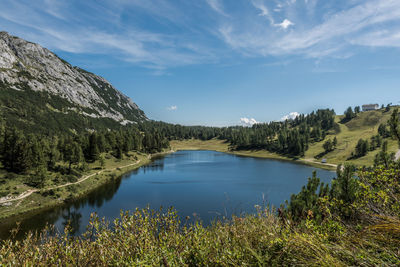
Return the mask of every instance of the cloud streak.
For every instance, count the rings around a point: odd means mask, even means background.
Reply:
[[[0,24],[13,33],[39,43],[53,50],[74,53],[99,54],[108,55],[138,66],[155,69],[221,62],[239,55],[245,58],[298,55],[308,58],[320,58],[327,57],[344,58],[357,52],[359,47],[400,47],[400,0],[341,0],[317,4],[318,0],[296,1],[237,0],[234,5],[231,1],[215,0],[193,1],[129,0],[79,1],[58,2],[47,0],[27,1],[2,0],[0,4]]]
[[[207,4],[215,11],[220,14],[224,16],[229,16],[225,13],[221,0],[206,0]]]
[[[326,14],[318,23],[311,23],[303,22],[299,23],[301,27],[288,33],[284,32],[278,33],[268,27],[262,27],[263,22],[253,19],[257,23],[245,21],[245,23],[224,25],[220,27],[220,36],[226,43],[234,49],[246,55],[262,55],[260,56],[297,54],[315,58],[334,55],[339,55],[346,52],[352,45],[390,47],[399,45],[399,38],[398,29],[400,26],[400,1],[390,0],[384,0],[380,1],[372,0],[368,1],[353,1],[359,3],[350,8],[334,12],[331,9],[325,10]],[[262,11],[258,14],[268,18],[270,26],[277,26],[286,29],[294,25],[288,18],[285,18],[282,23],[276,24],[275,20],[266,5],[264,1],[252,1],[255,8]],[[301,7],[295,10],[293,6],[298,5],[298,1],[285,8],[293,13],[298,13],[302,11]],[[375,28],[382,28],[386,30],[373,32]],[[381,37],[378,41],[375,37]],[[392,25],[398,25],[394,28]]]
[[[59,50],[72,53],[103,54],[112,55],[121,60],[150,68],[170,67],[204,63],[213,61],[214,56],[207,47],[203,47],[194,41],[179,35],[145,30],[135,26],[120,25],[119,16],[120,9],[114,5],[114,12],[109,12],[93,18],[96,22],[102,21],[119,29],[111,31],[104,27],[89,25],[85,25],[86,15],[69,9],[67,5],[64,6],[64,12],[60,12],[61,6],[52,1],[42,0],[42,4],[21,3],[16,1],[5,0],[0,5],[0,21],[10,25],[21,36],[41,44],[53,50]],[[160,14],[148,0],[140,7],[149,12],[153,12],[171,22],[171,17]],[[95,10],[101,10],[105,8],[92,3],[88,8]],[[132,5],[139,2],[133,1],[125,5]],[[76,16],[70,15],[72,11],[77,12]],[[43,9],[36,8],[40,6],[47,7]]]

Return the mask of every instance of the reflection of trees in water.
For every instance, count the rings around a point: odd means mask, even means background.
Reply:
[[[80,207],[84,206],[87,202],[90,206],[100,207],[105,203],[103,202],[107,201],[111,200],[114,195],[118,190],[121,184],[121,179],[118,179],[110,183],[105,184],[93,191],[84,198],[83,198],[81,202],[79,203]]]
[[[71,212],[71,208],[70,206],[67,210],[67,212],[62,215],[63,220],[62,224],[64,228],[68,226],[69,228],[69,233],[73,235],[74,235],[79,232],[80,227],[81,223],[82,214],[76,210],[72,210]]]
[[[131,177],[132,175],[136,175],[141,171],[143,171],[143,173],[146,173],[146,171],[163,171],[164,169],[164,156],[158,156],[157,158],[153,158],[151,163],[144,165],[137,169],[135,169],[123,175],[122,174],[122,179],[126,179]]]
[[[147,171],[163,171],[164,169],[164,162],[159,160],[156,161],[152,162],[152,163],[141,167],[141,168],[145,174],[146,172]]]
[[[105,201],[109,201],[118,190],[121,184],[121,179],[116,179],[99,187],[84,197],[76,200],[61,207],[56,207],[51,210],[42,212],[38,214],[23,218],[18,218],[5,223],[0,223],[0,239],[10,238],[10,230],[17,228],[17,222],[21,222],[19,227],[19,231],[15,238],[22,239],[28,231],[42,231],[47,226],[52,226],[61,218],[63,218],[62,226],[66,226],[68,220],[71,220],[71,232],[79,232],[79,227],[81,223],[82,214],[78,211],[87,204],[100,208],[103,205]]]

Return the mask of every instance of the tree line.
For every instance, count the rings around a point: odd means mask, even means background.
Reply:
[[[153,132],[156,128],[162,136],[170,140],[177,140],[193,138],[203,140],[208,140],[215,138],[228,141],[232,149],[240,150],[243,149],[264,149],[273,152],[293,156],[302,156],[308,148],[309,144],[313,142],[318,142],[325,139],[328,131],[339,131],[338,125],[334,122],[335,114],[334,110],[326,109],[321,109],[306,115],[301,115],[292,120],[276,122],[254,124],[252,127],[234,126],[221,128],[217,127],[193,126],[174,125],[162,122],[146,122],[139,125],[140,130]]]
[[[374,215],[392,215],[394,211],[398,212],[399,209],[397,196],[399,192],[399,186],[398,179],[400,171],[400,162],[395,160],[394,153],[389,153],[387,139],[381,144],[381,150],[376,156],[374,162],[374,166],[364,167],[357,170],[353,165],[338,166],[337,171],[337,178],[333,179],[330,185],[322,183],[315,173],[309,179],[307,183],[298,194],[293,194],[288,202],[279,209],[280,216],[285,217],[289,217],[298,221],[311,218],[315,219],[320,223],[325,220],[332,218],[347,222],[352,221],[360,222],[362,216],[368,216],[368,220],[373,220]],[[389,128],[379,132],[381,133],[388,133],[397,140],[400,147],[400,117],[397,109],[395,108],[388,123]],[[358,149],[363,150],[368,148],[364,148],[366,140],[357,144]],[[379,198],[376,197],[378,191],[383,196]],[[368,214],[362,214],[366,212],[367,210]]]
[[[110,153],[116,158],[121,159],[128,152],[133,150],[148,153],[158,152],[165,148],[169,148],[169,142],[158,131],[146,132],[141,131],[136,127],[126,127],[119,130],[99,131],[87,132],[83,134],[75,134],[71,133],[54,135],[51,136],[31,133],[27,134],[13,127],[6,126],[3,122],[0,125],[0,160],[3,166],[7,171],[17,173],[26,173],[32,171],[39,175],[47,171],[55,171],[57,167],[57,162],[63,162],[67,164],[69,173],[75,167],[83,166],[87,163],[99,160],[102,153]]]

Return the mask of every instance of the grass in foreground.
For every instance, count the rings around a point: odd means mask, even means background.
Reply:
[[[298,194],[291,196],[291,202],[277,211],[258,208],[257,214],[222,222],[218,222],[207,228],[198,223],[188,225],[179,221],[177,213],[173,210],[155,212],[147,209],[124,213],[111,224],[93,215],[85,233],[79,237],[71,236],[68,227],[64,233],[54,236],[44,233],[37,235],[31,233],[22,241],[5,240],[0,242],[0,263],[4,265],[33,266],[49,266],[60,265],[65,266],[187,266],[400,266],[400,260],[400,179],[400,162],[392,162],[390,166],[379,166],[367,169],[358,169],[356,177],[354,166],[348,166],[338,170],[338,178],[332,181],[331,186],[323,185],[314,174]]]
[[[256,215],[243,218],[234,218],[229,222],[216,224],[208,228],[198,224],[181,227],[176,212],[171,210],[165,213],[156,213],[146,210],[138,210],[130,215],[126,212],[112,224],[113,231],[108,224],[94,216],[85,234],[80,238],[70,237],[68,230],[60,236],[50,237],[45,234],[39,235],[30,235],[22,242],[9,240],[2,242],[0,249],[0,262],[5,265],[32,266],[68,265],[79,266],[235,266],[355,266],[395,265],[400,264],[397,248],[400,244],[398,239],[394,239],[388,232],[394,231],[393,226],[364,228],[359,231],[351,230],[339,223],[316,225],[311,219],[300,225],[293,225],[288,221],[282,221],[273,213],[267,210],[262,210]]]

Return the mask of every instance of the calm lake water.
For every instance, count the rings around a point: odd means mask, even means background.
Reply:
[[[22,233],[28,230],[40,230],[47,224],[54,224],[57,228],[62,230],[65,224],[70,221],[77,235],[86,229],[91,213],[95,212],[101,217],[111,220],[119,216],[121,210],[133,210],[137,207],[143,208],[149,205],[151,209],[167,208],[173,206],[178,212],[182,219],[188,216],[202,220],[206,225],[216,218],[229,217],[233,214],[255,213],[254,205],[271,205],[278,206],[286,200],[290,199],[291,194],[299,192],[312,174],[313,170],[317,170],[317,176],[324,182],[328,184],[335,175],[334,172],[314,168],[289,162],[238,156],[212,151],[180,151],[155,160],[150,164],[128,174],[114,182],[103,186],[99,188],[86,197],[67,206],[38,214],[22,221],[20,227]],[[5,238],[9,236],[9,231],[16,223],[0,224],[0,238]]]

